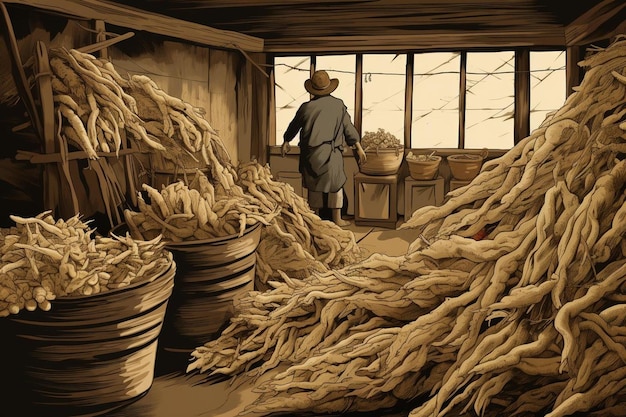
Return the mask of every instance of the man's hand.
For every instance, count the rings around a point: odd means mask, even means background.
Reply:
[[[356,150],[358,157],[358,164],[360,164],[366,162],[367,158],[366,154],[363,149],[360,143],[357,142],[355,145]]]
[[[284,141],[281,147],[281,156],[284,158],[287,153],[291,150],[291,146],[289,142],[285,141]]]

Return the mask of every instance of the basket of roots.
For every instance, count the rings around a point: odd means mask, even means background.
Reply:
[[[127,233],[139,240],[146,241],[162,235],[166,247],[172,254],[177,266],[174,289],[167,310],[159,346],[167,359],[167,367],[174,367],[179,358],[186,359],[186,354],[195,347],[216,336],[233,315],[237,300],[254,289],[256,266],[256,250],[260,240],[263,220],[252,212],[244,213],[249,200],[216,192],[211,180],[199,170],[189,184],[179,181],[157,189],[143,183],[143,189],[147,194],[138,196],[138,211],[125,210],[125,222],[113,228],[112,233]],[[185,352],[185,357],[178,354]]]
[[[472,154],[468,153],[451,155],[446,158],[452,175],[455,179],[468,181],[473,179],[480,171],[484,160],[488,154],[487,150],[483,150],[480,154]]]
[[[399,140],[392,134],[380,128],[375,132],[365,132],[361,140],[361,145],[368,159],[360,164],[360,171],[365,174],[372,175],[391,175],[397,173],[404,156],[403,147]]]
[[[440,163],[442,159],[440,156],[434,155],[434,151],[429,154],[415,154],[411,150],[406,156],[406,160],[408,165],[410,176],[416,180],[431,180],[437,178]]]
[[[91,416],[104,414],[131,403],[147,393],[153,383],[157,345],[167,304],[172,291],[176,265],[159,238],[141,243],[128,236],[103,237],[93,234],[94,230],[76,216],[66,220],[53,218],[48,211],[33,217],[10,216],[17,225],[0,231],[1,272],[0,330],[3,342],[3,368],[11,378],[3,408],[7,415],[36,415]]]

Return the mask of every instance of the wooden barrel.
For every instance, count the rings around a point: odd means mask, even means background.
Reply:
[[[243,236],[231,235],[225,237],[202,240],[166,243],[166,248],[171,251],[177,266],[174,290],[166,314],[161,345],[167,351],[188,353],[197,347],[218,336],[233,315],[235,302],[254,288],[254,280],[256,269],[256,252],[262,231],[261,224],[258,223],[247,228]]]
[[[161,369],[172,368],[185,369],[184,363],[181,368],[180,355],[187,361],[191,351],[218,336],[233,315],[236,301],[254,288],[256,268],[256,250],[260,241],[262,226],[259,222],[248,227],[241,237],[237,234],[217,238],[176,242],[166,242],[165,247],[172,253],[176,266],[176,272],[174,288],[168,304],[161,335],[159,341],[160,350],[173,353],[173,357],[162,355],[163,361],[170,361],[167,365],[161,364]],[[124,235],[128,227],[123,224],[112,229],[111,234]]]
[[[104,414],[135,401],[147,393],[153,382],[158,340],[162,327],[168,301],[173,288],[176,267],[173,262],[166,270],[148,280],[141,281],[126,287],[89,296],[59,298],[53,301],[51,311],[22,311],[17,315],[0,320],[2,335],[5,388],[1,391],[7,396],[2,403],[2,411],[9,415],[76,416],[94,416]]]

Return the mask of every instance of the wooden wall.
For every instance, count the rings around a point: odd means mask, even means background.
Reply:
[[[204,111],[205,117],[218,132],[234,163],[249,161],[253,156],[258,158],[261,145],[267,142],[257,131],[267,125],[268,110],[266,105],[259,105],[258,100],[266,100],[269,83],[251,61],[265,62],[265,54],[257,53],[248,55],[239,51],[209,47],[149,33],[105,24],[104,31],[121,35],[132,31],[134,36],[106,49],[106,56],[123,76],[130,74],[148,75],[160,88],[170,95],[181,99]],[[9,61],[8,45],[3,39],[0,43],[0,83],[2,87],[0,101],[0,125],[3,135],[0,156],[0,186],[3,202],[2,220],[8,220],[8,214],[33,215],[47,209],[54,209],[58,215],[66,217],[76,213],[62,175],[57,171],[55,180],[61,187],[61,194],[53,201],[46,201],[44,195],[52,189],[46,181],[53,176],[46,174],[46,164],[35,164],[30,161],[16,161],[17,151],[43,152],[42,140],[33,129],[27,128],[15,133],[13,128],[28,121],[19,99]],[[24,62],[32,58],[36,42],[41,41],[48,47],[78,48],[96,42],[96,34],[92,31],[98,22],[91,20],[73,20],[23,6],[9,5],[9,11],[17,31],[20,53]],[[80,213],[87,218],[103,213],[104,204],[86,161],[73,161],[72,174],[77,180]],[[151,159],[139,154],[136,176],[137,184],[150,181],[144,170]],[[121,179],[122,192],[127,193],[134,189],[124,182],[126,163],[110,161],[111,166]]]
[[[147,75],[163,90],[170,95],[181,99],[202,110],[212,127],[217,130],[221,139],[225,144],[233,162],[250,160],[251,116],[252,85],[250,65],[239,51],[218,50],[172,40],[165,40],[155,35],[138,34],[134,37],[112,47],[110,51],[111,60],[120,73]]]

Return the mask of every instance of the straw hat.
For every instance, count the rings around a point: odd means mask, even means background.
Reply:
[[[320,71],[315,71],[310,79],[306,80],[304,84],[305,88],[310,94],[318,96],[326,95],[332,93],[338,86],[339,80],[335,78],[331,79],[330,78],[327,72],[323,70],[318,70]]]

